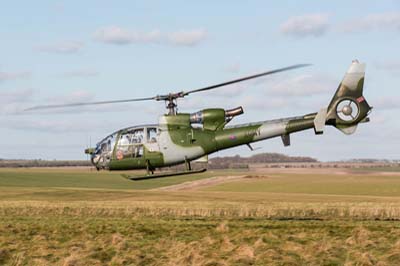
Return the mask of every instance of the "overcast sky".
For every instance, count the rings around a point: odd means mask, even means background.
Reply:
[[[165,111],[163,103],[150,102],[28,113],[20,112],[25,108],[38,104],[68,103],[78,101],[108,100],[151,96],[172,91],[193,89],[246,75],[299,63],[312,63],[314,66],[232,86],[210,93],[200,93],[180,101],[180,111],[190,112],[209,107],[231,108],[242,105],[246,113],[230,123],[243,123],[306,114],[326,107],[353,58],[367,64],[364,92],[367,101],[374,107],[370,124],[361,124],[354,135],[346,136],[330,126],[322,136],[315,136],[313,130],[292,135],[292,147],[283,147],[280,139],[267,140],[253,145],[262,148],[256,152],[280,152],[285,154],[310,156],[323,160],[335,160],[353,158],[380,158],[399,159],[400,137],[400,1],[231,1],[155,1],[19,1],[2,1],[0,11],[0,158],[85,159],[84,148],[120,128],[138,124],[157,123],[159,114]],[[252,155],[247,147],[238,147],[215,155]]]

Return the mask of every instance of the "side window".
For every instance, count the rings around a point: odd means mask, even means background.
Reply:
[[[123,133],[119,136],[118,141],[116,152],[116,158],[117,160],[121,160],[125,158],[128,158],[143,157],[143,144],[145,135],[144,134],[144,130],[143,128],[141,129],[136,129]]]
[[[132,135],[129,133],[125,133],[120,135],[118,143],[118,148],[117,148],[119,153],[123,153],[121,154],[125,157],[128,156],[132,154],[132,149],[131,145],[132,141]]]
[[[156,128],[150,127],[152,128],[147,128],[147,142],[150,143],[156,143],[157,141],[157,128]]]
[[[101,145],[100,150],[101,148],[101,153],[104,153],[108,151],[107,142],[103,142]]]
[[[137,129],[132,132],[132,142],[133,144],[138,143],[143,143],[144,137],[144,129]]]
[[[116,134],[113,135],[109,137],[111,138],[109,138],[107,143],[108,147],[108,151],[111,152],[113,151],[116,141],[116,136],[117,138]]]
[[[143,145],[137,145],[135,148],[135,157],[139,158],[142,157],[143,157]]]

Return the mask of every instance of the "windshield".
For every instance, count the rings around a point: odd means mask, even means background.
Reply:
[[[111,135],[99,143],[97,145],[96,149],[95,154],[105,154],[111,152],[114,146],[116,137],[116,134],[112,135]]]
[[[107,137],[97,144],[96,149],[94,153],[91,158],[92,162],[98,169],[105,168],[106,168],[111,159],[112,155],[112,153],[116,140],[117,135],[116,133]]]

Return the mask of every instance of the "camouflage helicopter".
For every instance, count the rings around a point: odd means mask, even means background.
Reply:
[[[97,143],[96,147],[86,149],[85,153],[90,155],[92,164],[98,169],[117,170],[146,169],[147,175],[136,177],[124,176],[132,180],[136,180],[202,172],[206,169],[192,170],[191,162],[207,156],[218,151],[246,144],[252,150],[251,143],[280,136],[284,146],[290,146],[290,134],[296,132],[314,128],[315,134],[323,134],[325,125],[331,125],[348,135],[354,133],[359,123],[369,122],[368,116],[372,108],[368,104],[363,95],[363,90],[365,71],[365,65],[354,60],[337,89],[329,105],[317,112],[299,116],[232,126],[227,125],[233,118],[244,113],[242,107],[226,110],[219,108],[205,109],[195,113],[177,113],[177,100],[198,92],[208,91],[228,85],[285,71],[307,66],[306,64],[295,65],[266,72],[198,89],[145,98],[129,99],[122,100],[38,106],[27,109],[27,110],[120,103],[152,100],[165,102],[168,113],[159,117],[159,124],[134,126],[118,130]],[[179,172],[153,174],[156,168],[167,167],[184,163],[187,170]]]

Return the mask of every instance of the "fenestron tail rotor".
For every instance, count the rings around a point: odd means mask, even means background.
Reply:
[[[346,99],[341,101],[337,104],[336,110],[337,108],[337,114],[340,119],[347,122],[351,122],[356,120],[359,114],[359,108],[356,102],[350,99]]]
[[[369,120],[368,116],[372,108],[367,102],[363,95],[363,91],[366,65],[357,61],[359,60],[354,60],[351,64],[331,101],[327,109],[326,118],[325,117],[326,124],[332,125],[346,134],[353,134],[355,131],[359,123],[368,122]]]
[[[38,110],[58,108],[71,107],[76,107],[108,104],[123,103],[145,101],[155,100],[156,101],[166,101],[166,107],[170,115],[175,115],[177,111],[177,104],[176,100],[179,98],[183,98],[193,93],[206,91],[237,83],[252,79],[270,75],[281,72],[288,71],[294,69],[305,67],[311,64],[297,64],[294,65],[269,71],[225,82],[201,88],[173,93],[144,98],[125,99],[117,100],[106,101],[88,102],[83,102],[63,104],[45,105],[41,105],[32,107],[24,110],[27,111],[33,111]]]

